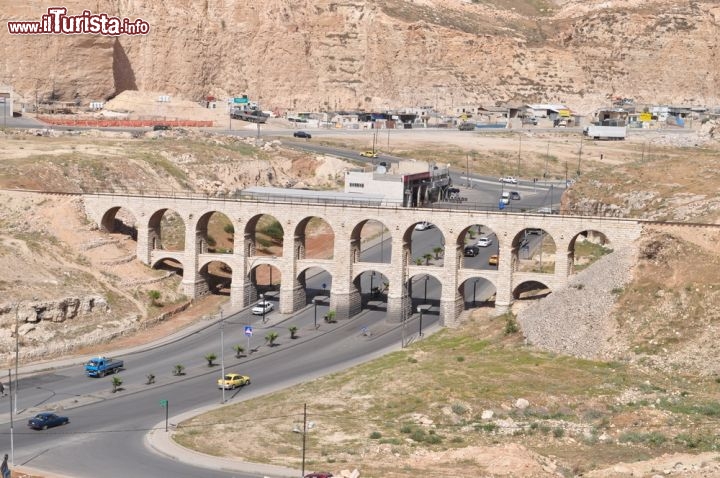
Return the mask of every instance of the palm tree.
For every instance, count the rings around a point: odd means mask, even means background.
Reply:
[[[427,253],[422,257],[425,259],[426,263],[426,265],[429,265],[429,263],[432,258],[432,254]]]
[[[439,254],[443,252],[445,250],[441,247],[439,246],[432,249],[435,255],[435,260],[439,259]]]
[[[208,367],[212,367],[213,365],[214,360],[218,359],[217,358],[217,355],[213,353],[207,353],[209,354],[205,355],[205,358],[208,362]]]
[[[157,306],[159,305],[157,301],[158,301],[161,295],[160,291],[155,290],[151,290],[147,292],[147,293],[151,301],[151,306]]]
[[[173,371],[173,375],[178,376],[180,376],[184,374],[184,366],[180,364],[178,364],[174,366]]]
[[[333,323],[337,321],[335,319],[336,315],[336,311],[332,310],[329,310],[326,316],[326,322],[331,323]]]
[[[114,375],[112,381],[113,388],[112,392],[115,393],[119,390],[121,385],[122,385],[123,381],[120,376]]]
[[[288,329],[291,335],[291,339],[296,339],[297,337],[296,333],[297,335],[298,328],[297,326],[292,326]]]
[[[423,259],[421,258],[416,258],[415,261],[416,265],[422,265],[422,263]]]
[[[244,351],[245,351],[244,347],[238,344],[238,345],[233,346],[233,350],[234,349],[236,354],[236,358],[242,358],[240,357],[244,356]]]
[[[266,343],[267,341],[270,346],[274,346],[275,339],[276,341],[278,337],[278,333],[273,331],[274,332],[269,332],[265,337]]]

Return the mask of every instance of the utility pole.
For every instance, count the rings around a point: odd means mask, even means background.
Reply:
[[[224,354],[224,321],[222,309],[220,311],[220,329],[221,361],[222,393],[222,401],[223,405],[226,401],[225,392],[225,377]]]
[[[466,171],[467,185],[469,189],[471,182],[470,184],[469,169],[469,154],[466,154]]]
[[[519,178],[520,176],[520,171],[521,153],[522,137],[522,133],[519,133],[519,146],[518,155],[517,172],[516,177]]]
[[[577,176],[580,176],[581,159],[582,155],[583,140],[583,136],[581,134],[581,138],[578,156]]]
[[[13,387],[12,374],[11,369],[8,369],[9,384],[10,410],[10,436],[11,458],[11,463],[14,467],[14,427],[13,400],[12,391]]]
[[[303,417],[302,446],[302,465],[301,476],[305,477],[305,467],[306,445],[307,421],[307,405],[305,402],[304,407]]]
[[[15,356],[15,378],[14,397],[13,401],[14,413],[17,414],[17,403],[18,399],[17,396],[19,385],[18,365],[19,361],[19,320],[18,316],[20,303],[17,303],[16,308],[16,322],[15,335],[16,339]]]

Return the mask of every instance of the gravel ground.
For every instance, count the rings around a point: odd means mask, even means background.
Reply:
[[[615,303],[616,295],[612,292],[625,288],[632,278],[632,270],[637,252],[630,250],[613,252],[601,258],[590,267],[573,276],[567,288],[555,291],[535,305],[519,312],[517,319],[526,338],[527,343],[551,351],[586,358],[599,358],[612,353],[617,345],[609,340],[614,337],[615,326],[611,313]]]

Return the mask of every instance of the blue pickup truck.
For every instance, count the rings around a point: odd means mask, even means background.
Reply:
[[[124,362],[121,360],[117,360],[105,357],[96,357],[89,360],[85,365],[85,374],[91,377],[103,377],[107,374],[118,372],[124,368]]]

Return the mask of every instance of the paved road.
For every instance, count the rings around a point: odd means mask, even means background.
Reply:
[[[220,374],[220,366],[209,367],[203,357],[210,352],[220,355],[220,322],[215,319],[185,337],[150,349],[121,355],[127,367],[122,373],[124,391],[111,393],[111,376],[100,379],[84,377],[81,364],[74,363],[21,378],[18,408],[14,429],[15,463],[66,474],[75,477],[96,477],[100,472],[105,477],[150,476],[195,477],[250,476],[254,475],[195,469],[164,458],[146,449],[143,443],[145,433],[163,419],[164,409],[160,407],[160,400],[169,400],[170,417],[221,402],[223,393],[214,385]],[[224,364],[226,372],[240,372],[252,376],[252,385],[237,391],[226,391],[225,398],[230,402],[265,393],[356,364],[385,351],[397,348],[403,337],[410,341],[419,331],[416,313],[406,324],[406,328],[386,321],[383,302],[376,302],[374,307],[349,320],[330,325],[318,320],[319,328],[315,328],[315,318],[324,316],[328,307],[324,304],[311,305],[289,318],[273,312],[267,315],[268,323],[244,310],[224,318]],[[61,405],[72,421],[69,425],[45,431],[30,431],[25,425],[28,416],[40,410]],[[243,329],[247,324],[255,327],[250,347],[258,350],[243,358],[235,358],[231,345],[248,343]],[[7,413],[3,413],[0,425],[0,450],[10,450],[10,427]],[[318,289],[330,279],[324,273],[308,278],[308,288]],[[278,331],[280,338],[276,347],[266,346],[264,336],[269,331]],[[363,252],[363,260],[379,260],[381,248],[374,246]],[[437,307],[425,313],[423,326],[427,328],[437,322]],[[171,371],[178,362],[186,367],[184,376],[172,376]],[[290,340],[288,329],[291,325],[299,328],[300,339]],[[146,386],[145,377],[150,372],[156,376],[156,384]],[[428,298],[439,298],[439,289],[429,288]],[[363,282],[363,291],[369,291],[369,273]],[[364,327],[375,332],[369,337],[360,332]],[[6,397],[0,406],[10,405]]]

